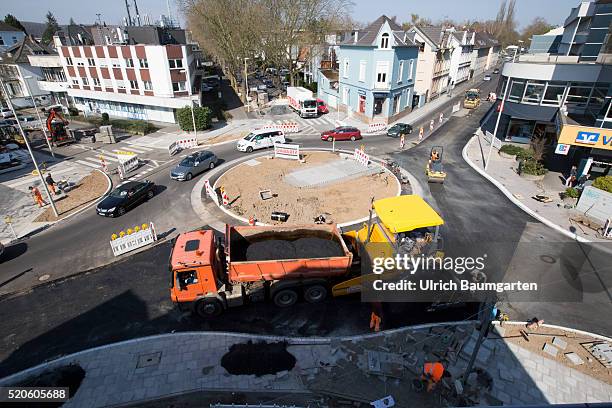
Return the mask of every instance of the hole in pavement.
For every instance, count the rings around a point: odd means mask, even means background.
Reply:
[[[63,366],[53,369],[45,371],[37,376],[28,378],[14,385],[18,387],[68,387],[70,398],[74,396],[79,388],[86,373],[86,372],[83,368],[76,364],[70,364],[72,365]],[[49,407],[61,407],[65,402],[46,402],[40,406]]]
[[[294,356],[287,351],[287,342],[282,342],[270,343],[264,342],[254,343],[250,341],[246,343],[232,345],[229,350],[221,359],[221,364],[230,374],[237,375],[253,375],[260,376],[270,374],[274,374],[285,370],[289,371],[295,366],[296,360]]]

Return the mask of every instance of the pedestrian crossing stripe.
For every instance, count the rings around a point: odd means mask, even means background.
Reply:
[[[131,146],[129,147],[125,147],[121,149],[113,149],[112,151],[116,153],[123,152],[128,152],[136,154],[142,154],[148,152],[144,150],[139,150],[131,147]]]
[[[84,160],[76,160],[75,162],[86,166],[98,169],[102,167],[101,166],[100,164],[95,164],[88,162]]]
[[[103,157],[105,161],[119,162],[119,161],[114,153],[99,149],[98,151]]]
[[[154,148],[150,147],[140,146],[142,145],[136,145],[129,143],[128,142],[129,147],[126,147],[126,150],[131,150],[136,151],[140,153],[144,153],[145,152],[154,150]]]

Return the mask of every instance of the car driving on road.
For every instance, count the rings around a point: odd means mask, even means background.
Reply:
[[[255,150],[271,147],[276,143],[285,143],[285,137],[283,131],[276,129],[260,129],[253,131],[243,138],[238,141],[237,146],[237,150],[249,153]]]
[[[184,158],[170,173],[170,177],[175,180],[183,181],[187,180],[188,181],[192,179],[192,177],[201,173],[208,169],[213,169],[217,163],[218,159],[214,153],[210,151],[206,150],[194,153]]]
[[[404,123],[396,123],[387,130],[387,136],[394,137],[398,137],[404,134],[404,135],[412,133],[413,129],[411,125]]]
[[[343,126],[321,133],[321,140],[330,141],[334,140],[338,141],[347,140],[355,141],[356,140],[362,139],[360,130],[354,127]]]
[[[96,210],[99,215],[104,216],[114,217],[123,215],[128,210],[148,199],[152,198],[155,194],[155,184],[147,179],[141,182],[130,181],[117,187],[97,205]]]
[[[483,79],[485,81],[490,81],[491,79],[491,75],[488,75],[488,74],[484,76]]]

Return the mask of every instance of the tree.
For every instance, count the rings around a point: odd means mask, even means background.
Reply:
[[[527,44],[531,39],[535,35],[539,35],[544,34],[554,28],[554,26],[549,24],[544,18],[540,17],[535,17],[529,25],[524,28],[521,34],[521,39]]]
[[[46,45],[51,43],[55,34],[60,28],[54,15],[49,11],[46,15],[47,24],[42,36],[42,43]]]
[[[73,18],[71,17],[70,16],[69,25],[77,25],[77,24]]]
[[[419,16],[419,14],[415,13],[411,13],[411,17],[410,22],[406,22],[402,24],[402,27],[405,31],[414,26],[429,26],[433,25],[430,19]]]
[[[26,30],[21,23],[16,17],[11,14],[7,14],[4,19],[4,23],[8,24],[9,25],[26,33]]]
[[[194,112],[196,128],[198,130],[204,130],[211,127],[212,119],[212,112],[210,108],[206,107],[194,107]],[[186,106],[177,110],[176,115],[181,130],[186,131],[193,131],[193,120],[191,107]]]

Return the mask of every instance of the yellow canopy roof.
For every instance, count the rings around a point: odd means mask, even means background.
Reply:
[[[375,201],[373,205],[377,215],[381,222],[393,233],[405,232],[420,228],[444,225],[444,221],[432,207],[418,195],[402,195],[404,196],[391,197]]]

